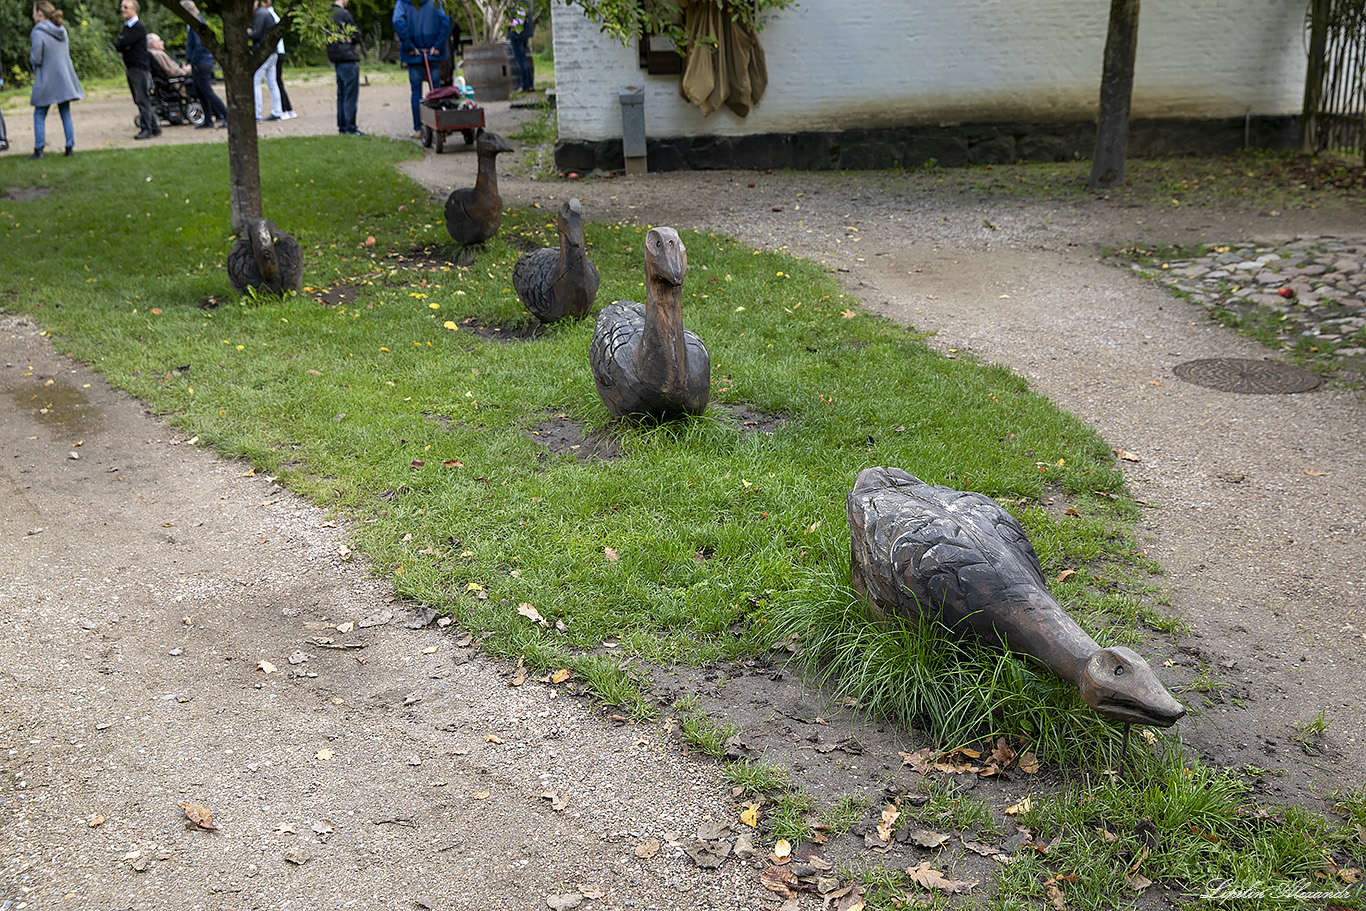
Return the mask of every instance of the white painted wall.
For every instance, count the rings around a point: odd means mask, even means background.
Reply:
[[[801,0],[796,7],[770,15],[760,37],[767,57],[769,87],[759,106],[743,119],[723,108],[706,118],[678,95],[678,76],[650,76],[637,66],[637,53],[606,36],[575,7],[552,0],[559,134],[562,139],[594,141],[621,137],[618,86],[644,85],[646,125],[649,136],[732,135],[810,130],[821,131],[927,124],[1094,121],[1108,17],[1109,0]],[[1132,117],[1223,117],[1295,114],[1301,109],[1304,76],[1303,3],[1280,0],[1147,0],[1142,4]]]

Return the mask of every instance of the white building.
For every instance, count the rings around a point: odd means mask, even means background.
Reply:
[[[650,169],[732,167],[858,168],[918,165],[933,157],[942,165],[1090,157],[1110,3],[1106,0],[802,0],[794,7],[767,15],[760,37],[767,59],[768,88],[760,103],[744,119],[723,108],[706,117],[678,93],[678,75],[651,75],[641,67],[638,47],[624,47],[583,16],[579,7],[552,0],[559,138],[556,155],[560,169],[621,169],[621,86],[642,87]],[[1306,76],[1305,3],[1291,0],[1147,0],[1142,4],[1131,116],[1130,154],[1227,152],[1245,146],[1287,148],[1295,144]]]

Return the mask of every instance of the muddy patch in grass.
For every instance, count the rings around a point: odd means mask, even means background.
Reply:
[[[394,253],[387,256],[385,260],[387,266],[417,271],[442,270],[470,266],[476,260],[476,252],[469,248],[460,248],[453,245],[434,245],[412,249],[405,253]]]
[[[712,404],[714,409],[724,415],[732,423],[736,425],[742,434],[758,433],[770,436],[774,435],[788,421],[784,415],[772,414],[756,409],[744,402],[734,403]]]
[[[468,331],[481,338],[502,342],[513,342],[533,340],[545,336],[545,327],[539,323],[521,324],[482,319],[478,317],[467,317],[459,322],[459,326],[462,331]]]
[[[32,201],[48,196],[53,192],[52,188],[46,187],[28,187],[8,186],[3,188],[3,197],[20,202]]]
[[[573,457],[585,461],[600,461],[618,458],[622,455],[619,445],[608,430],[589,432],[585,426],[565,415],[558,415],[541,422],[527,432],[533,440],[554,454]]]

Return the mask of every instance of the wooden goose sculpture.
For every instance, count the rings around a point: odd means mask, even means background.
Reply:
[[[648,231],[645,242],[646,304],[622,300],[605,307],[598,316],[588,356],[599,395],[612,415],[647,414],[663,418],[702,413],[708,403],[710,388],[710,365],[708,351],[699,337],[683,326],[681,316],[682,286],[687,269],[686,251],[675,229],[663,227]]]
[[[262,218],[249,221],[243,234],[229,252],[226,265],[230,281],[237,293],[245,293],[249,287],[279,293],[302,290],[302,252],[298,243],[289,235],[279,230],[273,221]]]
[[[1034,550],[1018,522],[995,502],[982,495],[928,484],[899,469],[869,468],[860,473],[847,501],[854,589],[872,608],[914,620],[929,610],[949,628],[966,623],[977,635],[1045,665],[1062,678],[1076,684],[1085,703],[1102,715],[1126,723],[1169,727],[1185,715],[1185,708],[1168,692],[1143,658],[1126,647],[1101,648],[1065,611],[1050,593]]]
[[[497,133],[482,132],[476,143],[478,170],[474,187],[455,189],[445,203],[445,219],[448,232],[454,241],[463,245],[482,244],[496,234],[501,224],[502,205],[497,186],[496,157],[499,153],[513,151],[512,146]]]
[[[516,262],[512,275],[513,287],[528,310],[544,324],[570,317],[577,319],[586,316],[595,299],[599,284],[598,270],[585,254],[584,229],[584,214],[581,202],[576,198],[571,198],[561,206],[557,218],[560,248],[545,248],[528,253]]]

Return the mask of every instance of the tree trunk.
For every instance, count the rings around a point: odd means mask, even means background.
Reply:
[[[219,41],[208,27],[193,20],[176,0],[160,0],[161,4],[194,28],[223,71],[228,130],[230,225],[234,233],[240,233],[249,221],[263,217],[258,140],[252,79],[255,72],[274,46],[273,36],[286,26],[289,14],[267,36],[265,46],[257,52],[252,51],[247,33],[254,10],[254,0],[226,0],[222,4],[223,41]]]
[[[1100,94],[1097,139],[1088,186],[1092,189],[1122,186],[1125,178],[1130,109],[1138,34],[1140,0],[1111,0],[1109,26],[1104,55]]]

